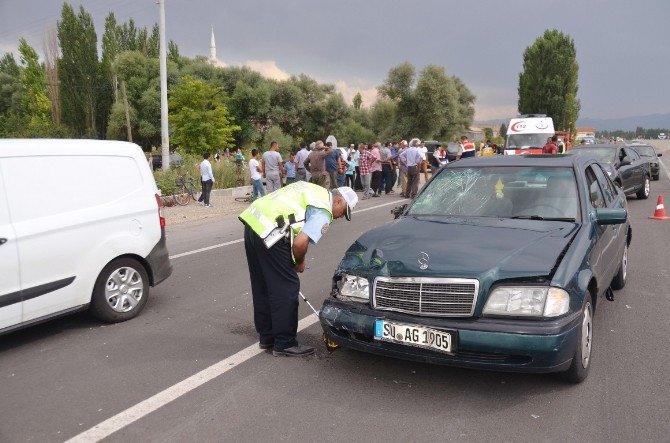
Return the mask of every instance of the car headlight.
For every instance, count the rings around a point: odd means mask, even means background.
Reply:
[[[534,317],[555,317],[567,313],[569,309],[569,294],[562,289],[551,287],[525,286],[516,287],[502,286],[494,289],[489,296],[483,311],[485,315],[523,316]]]
[[[367,279],[362,277],[346,274],[342,274],[342,279],[338,282],[339,294],[339,298],[353,300],[351,301],[368,302],[369,300],[369,283]]]

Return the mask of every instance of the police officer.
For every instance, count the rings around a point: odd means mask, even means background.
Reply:
[[[270,194],[255,201],[238,216],[245,225],[244,239],[252,290],[255,326],[259,336],[260,349],[273,349],[274,356],[301,356],[313,354],[315,349],[297,342],[298,307],[300,281],[297,273],[305,270],[305,257],[309,243],[316,244],[334,219],[345,216],[348,221],[358,200],[356,193],[349,187],[340,187],[330,191],[318,185],[301,181],[281,188]]]

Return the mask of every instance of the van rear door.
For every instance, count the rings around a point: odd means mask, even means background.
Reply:
[[[0,331],[17,324],[21,322],[22,312],[22,300],[20,282],[19,264],[16,237],[11,223],[5,191],[6,187],[3,182],[2,171],[2,166],[0,163],[0,277]]]

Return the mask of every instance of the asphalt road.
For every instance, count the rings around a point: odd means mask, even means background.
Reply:
[[[613,302],[601,301],[596,314],[592,368],[588,379],[580,385],[565,384],[550,376],[473,371],[401,361],[345,350],[327,354],[320,341],[321,327],[316,323],[299,332],[299,340],[317,347],[317,355],[305,359],[276,358],[265,352],[238,353],[255,344],[248,273],[243,249],[241,224],[233,217],[203,224],[168,228],[168,238],[174,266],[172,278],[154,289],[143,313],[131,322],[104,326],[84,312],[0,337],[0,442],[29,441],[64,441],[92,428],[108,441],[423,441],[446,440],[481,441],[667,441],[670,434],[670,352],[667,341],[670,334],[670,222],[648,221],[660,193],[670,202],[670,181],[665,170],[653,185],[649,200],[628,200],[634,237],[630,250],[628,283]],[[329,292],[331,275],[348,245],[365,230],[391,219],[390,210],[400,198],[388,197],[363,201],[353,222],[337,221],[319,244],[309,250],[309,268],[301,277],[303,291],[318,308]],[[112,417],[119,430],[111,434],[94,426]],[[217,368],[221,376],[192,376],[221,361]],[[314,316],[302,302],[299,316],[309,322]],[[169,403],[157,393],[179,394]],[[217,247],[186,255],[180,254],[212,246]],[[670,152],[662,159],[670,170]]]

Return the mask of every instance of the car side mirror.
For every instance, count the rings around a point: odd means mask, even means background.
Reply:
[[[662,156],[662,153],[658,153],[657,156],[660,157]]]
[[[626,156],[621,161],[620,166],[624,166],[632,164],[630,158]]]
[[[391,210],[391,212],[394,216],[394,219],[396,219],[400,217],[404,212],[407,206],[407,204],[403,204],[403,205],[395,207],[395,208]]]
[[[627,210],[622,208],[616,208],[612,209],[606,208],[596,209],[596,221],[598,225],[611,225],[622,224],[626,222],[627,218]]]

